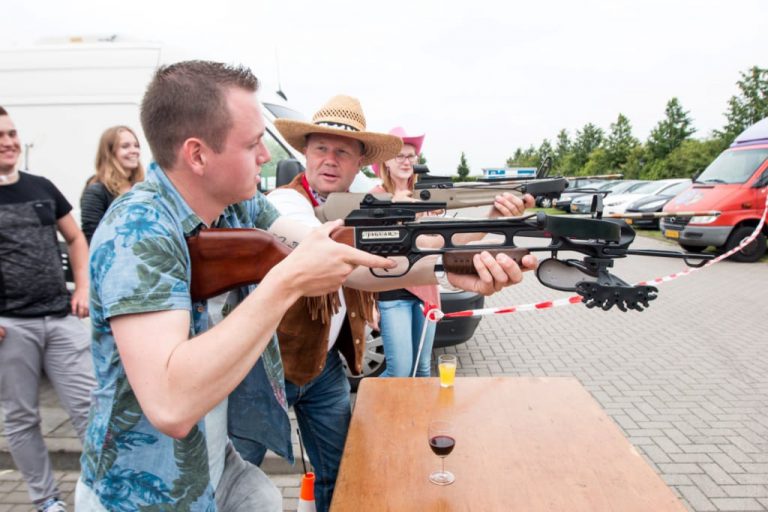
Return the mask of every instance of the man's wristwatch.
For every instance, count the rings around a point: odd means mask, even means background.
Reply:
[[[461,288],[456,287],[448,280],[446,271],[443,266],[443,262],[442,255],[438,255],[436,262],[435,261],[434,271],[438,285],[443,288],[449,291],[461,291]]]

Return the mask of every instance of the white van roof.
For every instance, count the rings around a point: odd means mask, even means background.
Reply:
[[[761,142],[768,142],[768,117],[767,117],[749,127],[740,134],[731,145],[731,147],[740,146],[748,144],[753,144]]]

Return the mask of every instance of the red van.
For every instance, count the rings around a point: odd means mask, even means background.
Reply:
[[[677,241],[688,252],[700,252],[712,245],[719,251],[728,251],[736,246],[753,232],[762,217],[768,194],[768,117],[747,129],[697,177],[689,188],[667,203],[663,210],[670,213],[688,211],[718,211],[719,216],[679,217],[663,218],[659,225],[664,236]],[[766,238],[768,227],[763,225],[762,231],[753,242],[731,257],[734,261],[751,262],[759,260],[766,252]]]

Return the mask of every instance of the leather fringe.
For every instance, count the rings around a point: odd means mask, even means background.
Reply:
[[[356,300],[347,301],[347,307],[350,308],[350,303],[356,306],[354,312],[361,318],[367,322],[371,321],[373,318],[373,313],[376,307],[377,294],[372,292],[363,291],[355,289],[345,289],[345,292],[352,295]]]
[[[332,316],[338,312],[341,304],[338,292],[334,292],[320,297],[304,297],[305,302],[312,321],[319,319],[324,324],[328,324]],[[373,312],[376,305],[376,295],[375,293],[352,289],[344,289],[346,294],[350,294],[355,300],[346,301],[348,310],[356,312],[356,314],[367,322],[373,320]]]
[[[307,306],[310,317],[313,321],[317,320],[319,318],[323,324],[328,324],[332,316],[338,312],[341,304],[338,293],[337,291],[332,293],[317,297],[305,297],[304,299]]]

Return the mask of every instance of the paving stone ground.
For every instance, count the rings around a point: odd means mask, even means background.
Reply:
[[[16,469],[0,469],[0,512],[34,512],[34,508],[29,503],[26,485]],[[272,475],[271,478],[280,489],[283,496],[283,512],[297,512],[301,476],[297,474],[290,475]],[[79,473],[75,471],[56,471],[55,474],[59,489],[62,493],[61,497],[67,504],[70,511],[74,511],[74,489]]]
[[[576,376],[691,511],[768,511],[768,292],[768,265],[724,262],[702,271],[659,286],[659,296],[644,313],[594,310],[578,305],[540,311],[483,318],[472,341],[442,350],[459,355],[459,375]],[[615,273],[630,283],[662,276],[685,268],[680,260],[634,257],[617,261]],[[530,274],[523,283],[488,299],[488,306],[525,304],[568,295],[542,287]],[[25,485],[14,469],[0,469],[0,511],[29,511]],[[300,476],[273,474],[276,483],[283,490],[285,511],[296,511]],[[63,489],[70,493],[77,475],[76,471],[57,472]],[[642,238],[632,248],[675,248],[664,243]],[[65,419],[50,422],[60,432],[69,428]]]
[[[768,265],[724,262],[660,286],[658,297],[644,313],[594,310],[578,305],[537,312],[523,313],[483,318],[472,342],[444,350],[460,355],[459,375],[575,376],[581,382],[659,474],[693,511],[768,511],[768,314]],[[631,283],[666,275],[684,268],[681,261],[656,258],[633,257],[617,262],[615,273]],[[486,301],[492,306],[524,304],[565,295],[543,288],[532,278]],[[665,243],[642,238],[632,246],[640,248],[671,248]]]

